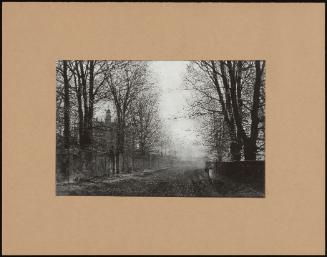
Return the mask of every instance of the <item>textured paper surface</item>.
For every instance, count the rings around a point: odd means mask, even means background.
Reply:
[[[324,190],[325,186],[324,129],[324,4],[220,4],[106,3],[89,4],[73,3],[4,3],[3,8],[3,82],[3,175],[2,188],[3,253],[8,254],[320,254],[324,253]],[[77,197],[55,197],[55,61],[59,59],[126,59],[159,60],[236,59],[263,59],[267,61],[266,72],[266,199],[205,198]]]

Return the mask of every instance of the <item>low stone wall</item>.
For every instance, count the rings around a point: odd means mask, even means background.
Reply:
[[[265,161],[234,161],[232,162],[218,162],[214,163],[214,170],[216,174],[215,177],[219,178],[219,176],[224,176],[234,181],[251,185],[258,190],[264,191],[265,185]]]

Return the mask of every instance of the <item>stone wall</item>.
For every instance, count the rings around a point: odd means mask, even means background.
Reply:
[[[218,162],[214,163],[214,170],[218,179],[221,176],[226,177],[236,182],[244,183],[245,184],[249,184],[254,187],[258,190],[263,191],[265,190],[265,161],[235,161],[233,162]]]

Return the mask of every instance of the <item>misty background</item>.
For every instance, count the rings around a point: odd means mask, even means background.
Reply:
[[[184,82],[189,61],[149,61],[149,68],[151,72],[152,79],[158,88],[160,94],[159,99],[159,112],[161,121],[165,131],[170,138],[177,157],[183,160],[191,160],[194,158],[203,158],[206,154],[206,150],[204,146],[201,137],[198,132],[199,128],[199,121],[195,118],[190,118],[188,109],[190,109],[188,103],[191,99],[192,96],[189,91],[185,89]],[[106,110],[109,106],[113,113],[114,107],[109,105],[107,102],[101,102],[97,107],[96,117],[102,120],[105,119]]]

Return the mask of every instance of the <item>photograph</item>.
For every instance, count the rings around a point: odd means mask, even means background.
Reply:
[[[2,234],[4,255],[105,255],[259,255],[325,255],[325,200],[326,196],[325,115],[325,4],[319,3],[173,2],[69,2],[8,2],[3,4],[3,101]]]
[[[200,60],[178,61],[128,60],[57,60],[56,68],[56,196],[133,196],[158,197],[265,197],[265,60]]]

